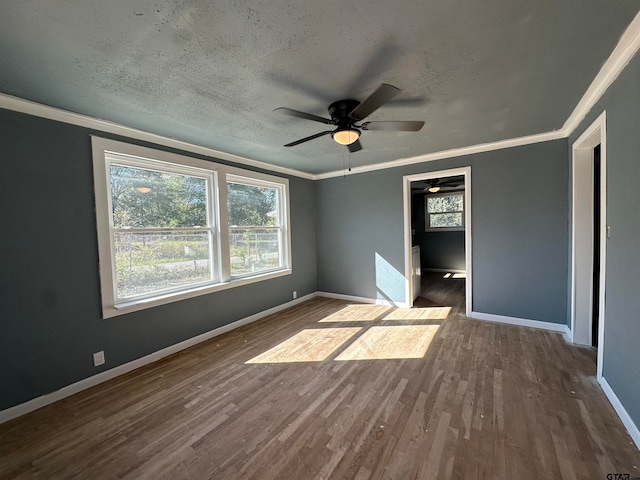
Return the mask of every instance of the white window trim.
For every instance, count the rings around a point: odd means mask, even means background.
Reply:
[[[435,194],[425,195],[424,198],[425,224],[425,232],[461,231],[465,230],[464,224],[466,204],[464,191],[453,191],[451,192],[444,192]],[[459,227],[430,227],[430,218],[431,214],[428,207],[428,199],[431,198],[449,196],[458,195],[462,197],[463,201],[463,208],[461,211],[441,212],[434,212],[437,213],[461,213],[462,215],[463,225]]]
[[[101,285],[103,318],[108,318],[181,300],[287,275],[292,274],[290,218],[288,179],[242,169],[164,151],[92,136],[92,143],[99,263],[99,272]],[[215,213],[214,247],[217,251],[218,260],[217,265],[219,282],[186,289],[178,292],[162,293],[156,296],[117,304],[114,288],[114,276],[112,244],[110,196],[110,187],[107,183],[107,154],[114,154],[120,157],[140,158],[151,161],[162,162],[162,168],[166,170],[166,163],[182,165],[206,171],[213,176],[213,204],[218,206]],[[261,183],[271,186],[277,185],[282,195],[282,232],[283,268],[249,276],[231,278],[230,269],[226,178],[245,179],[253,183]]]
[[[274,188],[278,190],[279,194],[280,202],[287,202],[282,204],[279,209],[279,222],[278,227],[280,230],[281,239],[280,246],[280,257],[285,265],[290,265],[290,261],[285,258],[287,254],[290,250],[289,246],[288,235],[284,235],[289,231],[288,224],[288,210],[284,213],[282,207],[286,205],[288,209],[289,202],[287,200],[287,189],[284,184],[274,185],[274,181],[266,181],[263,179],[228,173],[226,177],[225,185],[228,182],[260,187]],[[235,280],[245,278],[249,276],[254,276],[255,274],[248,273],[240,275],[230,276],[231,280]],[[276,269],[272,269],[264,272],[265,274]],[[225,258],[230,258],[230,255],[225,255]],[[227,220],[224,225],[229,225]],[[261,227],[253,227],[256,228],[263,228]]]

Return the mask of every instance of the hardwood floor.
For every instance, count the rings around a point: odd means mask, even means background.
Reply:
[[[625,472],[639,477],[640,455],[595,380],[595,350],[568,345],[558,333],[466,319],[463,314],[464,296],[460,291],[461,280],[426,282],[418,307],[411,310],[317,298],[216,338],[0,426],[0,478],[19,478],[288,479],[437,479],[606,479],[608,473]]]

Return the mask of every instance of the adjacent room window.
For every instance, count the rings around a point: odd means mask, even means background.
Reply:
[[[288,225],[288,180],[277,177],[253,172],[175,154],[93,137],[95,186],[103,312],[105,318],[148,307],[291,273],[290,240]]]
[[[458,193],[448,193],[436,195],[425,195],[426,230],[464,230],[464,192]]]

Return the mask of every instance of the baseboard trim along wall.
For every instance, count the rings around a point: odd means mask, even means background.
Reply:
[[[75,394],[116,377],[127,373],[141,367],[157,361],[163,358],[232,330],[254,322],[275,313],[316,297],[316,292],[307,295],[239,320],[170,346],[140,358],[113,368],[71,384],[51,393],[41,396],[7,409],[0,411],[0,423],[3,423]]]
[[[16,406],[0,411],[0,424],[8,421],[70,396],[173,354],[230,331],[319,296],[361,303],[384,305],[406,308],[405,304],[401,302],[395,304],[386,300],[324,292],[315,292],[299,298],[239,320],[160,350],[125,364],[118,366],[64,387],[54,392],[38,397]],[[475,319],[555,331],[568,334],[568,327],[564,325],[532,320],[476,312],[472,312],[471,317]],[[640,432],[605,379],[601,377],[600,383],[606,395],[636,444],[640,449]]]
[[[375,299],[366,297],[362,297],[349,295],[339,294],[328,292],[317,292],[316,295],[322,297],[331,298],[361,303],[382,305],[395,307],[402,308],[407,308],[406,302],[392,302],[387,300],[381,299]]]
[[[640,450],[640,431],[622,404],[613,390],[604,377],[600,377],[598,380],[605,394],[616,412],[623,423],[632,439]]]
[[[476,312],[472,312],[469,318],[519,326],[529,327],[559,332],[568,337],[569,331],[568,326],[566,325],[534,320]],[[383,305],[401,308],[408,308],[405,302],[398,302],[396,303],[381,299],[377,299],[319,291],[315,294],[320,297],[324,297],[369,304]]]
[[[470,318],[506,324],[542,329],[563,333],[568,339],[569,329],[567,325],[520,318],[477,312],[471,312]]]

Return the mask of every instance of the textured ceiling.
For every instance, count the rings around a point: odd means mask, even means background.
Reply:
[[[76,0],[3,0],[0,6],[0,92],[275,165],[316,173],[342,169],[345,161],[359,166],[560,129],[639,9],[637,0],[442,0],[342,2],[333,0],[301,2],[290,1],[134,0],[84,1]],[[361,138],[364,150],[350,154],[327,136],[290,149],[281,145],[326,129],[324,125],[272,112],[279,105],[327,117],[327,104],[343,98],[362,100],[382,82],[397,86],[403,91],[391,102],[374,112],[367,120],[424,120],[426,125],[419,133],[368,131]]]

